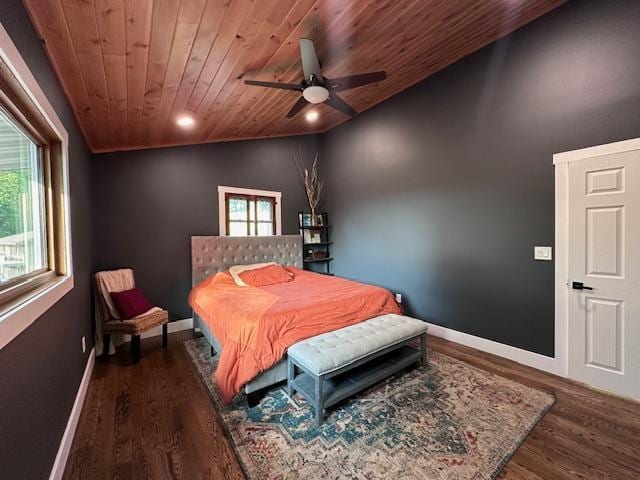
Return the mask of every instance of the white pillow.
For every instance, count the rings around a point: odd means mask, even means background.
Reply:
[[[266,263],[262,263],[246,265],[235,265],[229,268],[229,272],[236,284],[244,287],[249,286],[238,276],[244,271],[256,269],[271,265],[279,265],[275,262],[268,262]]]

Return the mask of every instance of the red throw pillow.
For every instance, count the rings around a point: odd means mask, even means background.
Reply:
[[[122,319],[130,319],[144,313],[152,308],[152,306],[142,292],[142,291],[137,288],[132,288],[134,289],[118,292],[112,292],[111,297]]]
[[[257,287],[290,282],[293,280],[293,274],[288,271],[280,265],[269,265],[259,268],[246,270],[238,274],[241,280],[247,285]]]

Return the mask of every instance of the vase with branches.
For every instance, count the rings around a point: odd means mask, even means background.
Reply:
[[[324,183],[318,176],[318,154],[316,153],[310,170],[305,166],[301,148],[299,148],[297,153],[294,157],[294,162],[298,170],[307,198],[311,213],[311,224],[316,226],[316,210],[320,201]]]

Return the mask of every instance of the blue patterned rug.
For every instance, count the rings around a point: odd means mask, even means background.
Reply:
[[[469,365],[444,354],[430,351],[428,365],[407,370],[364,392],[334,410],[330,410],[324,424],[316,428],[311,407],[299,395],[290,400],[284,388],[274,389],[257,407],[249,408],[243,395],[238,396],[230,405],[223,405],[212,380],[218,357],[211,357],[209,345],[204,337],[186,341],[185,346],[210,394],[247,477],[252,480],[281,479],[403,479],[462,480],[495,478],[529,432],[555,402],[551,395]]]

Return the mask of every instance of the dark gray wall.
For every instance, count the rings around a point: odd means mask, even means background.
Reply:
[[[554,153],[640,136],[640,1],[590,1],[572,1],[498,42],[461,61],[327,134],[323,139],[328,185],[327,198],[334,225],[336,274],[382,285],[402,293],[410,313],[439,325],[547,355],[554,354],[554,263],[533,261],[533,245],[554,245]]]
[[[90,208],[89,171],[91,158],[66,100],[21,2],[17,0],[2,0],[0,19],[68,131],[70,140],[69,161],[73,255],[75,287],[45,314],[0,351],[0,477],[4,479],[42,479],[48,477],[77,392],[88,357],[81,350],[81,336],[87,336],[88,346],[92,343],[90,274],[91,268]]]
[[[318,147],[318,136],[295,137],[201,145],[96,155],[93,167],[94,264],[96,270],[129,266],[134,268],[137,282],[153,303],[167,307],[173,318],[186,318],[192,316],[187,301],[191,283],[190,240],[191,235],[218,235],[218,185],[279,191],[283,192],[282,207],[283,234],[297,233],[297,212],[306,206],[304,192],[299,182],[292,156],[301,146],[306,161],[310,162]]]

